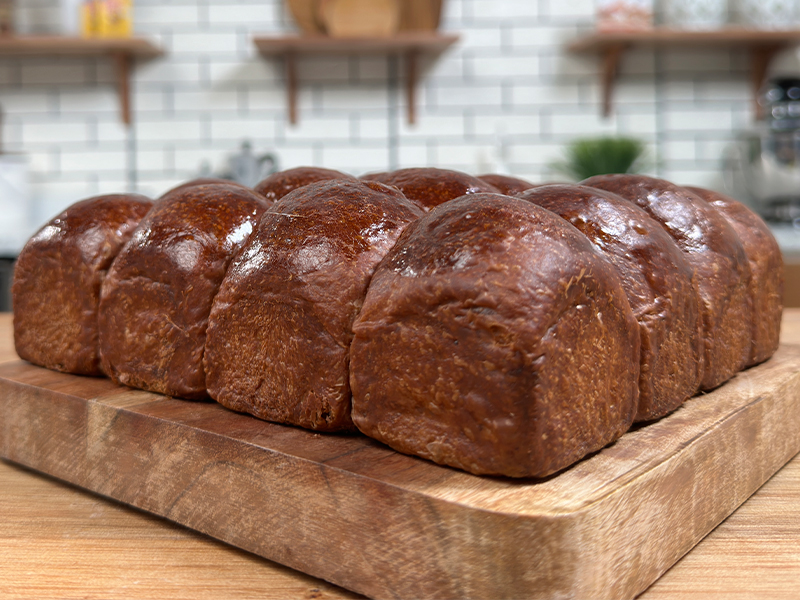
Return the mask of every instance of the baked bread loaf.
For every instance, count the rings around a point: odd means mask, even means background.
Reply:
[[[361,178],[377,181],[396,187],[410,200],[426,211],[442,203],[459,197],[463,195],[486,192],[497,193],[497,189],[490,184],[468,174],[453,170],[433,168],[408,168],[390,172],[368,175]]]
[[[353,176],[336,170],[313,167],[298,167],[273,173],[254,186],[254,190],[265,197],[271,203],[278,200],[290,192],[296,189],[312,183],[334,179],[357,180]]]
[[[493,186],[501,193],[507,195],[514,196],[528,189],[536,187],[536,185],[525,180],[507,175],[495,174],[485,174],[478,177],[481,180]]]
[[[212,302],[232,256],[245,242],[268,203],[259,195],[242,187],[223,184],[194,185],[165,195],[141,223],[115,260],[102,287],[99,313],[100,351],[103,370],[115,381],[129,386],[193,400],[207,398],[202,362],[208,316]]]
[[[733,229],[717,210],[687,189],[657,178],[628,174],[596,176],[585,180],[583,184],[613,192],[637,204],[660,223],[683,250],[688,261],[695,271],[695,283],[699,294],[704,334],[704,372],[700,389],[709,390],[719,386],[745,367],[750,357],[751,331],[741,325],[752,321],[752,302],[749,292],[750,268],[741,242]]]
[[[140,221],[153,205],[151,199],[135,194],[114,194],[94,197],[75,203],[42,227],[26,244],[20,254],[15,267],[12,289],[15,346],[19,356],[32,363],[59,371],[84,375],[102,375],[98,353],[98,331],[97,318],[101,284],[111,263]]]
[[[548,185],[523,191],[517,197],[530,201],[561,216],[583,233],[617,269],[621,277],[628,300],[639,325],[641,341],[638,408],[635,421],[651,420],[665,415],[679,406],[698,390],[703,371],[702,321],[693,280],[694,273],[683,253],[663,228],[643,210],[632,203],[616,195],[596,188],[572,185]]]
[[[362,309],[353,326],[350,379],[353,393],[353,421],[362,432],[404,453],[413,454],[474,473],[522,477],[550,475],[616,439],[630,427],[638,401],[639,331],[615,268],[597,252],[587,238],[560,217],[529,202],[497,194],[473,194],[442,204],[410,225],[375,271]]]
[[[783,305],[784,269],[782,254],[777,242],[765,222],[745,205],[721,193],[701,188],[687,188],[708,202],[722,214],[737,233],[747,256],[752,276],[749,292],[753,302],[753,312],[752,343],[748,366],[760,363],[771,357],[778,348]]]
[[[348,373],[352,323],[359,310],[374,269],[407,225],[423,212],[394,189],[375,182],[332,180],[306,186],[285,196],[265,213],[244,249],[231,264],[211,310],[205,358],[209,394],[226,407],[268,420],[324,431],[352,430]]]

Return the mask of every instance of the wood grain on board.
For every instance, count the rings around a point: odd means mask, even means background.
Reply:
[[[0,452],[5,457],[156,514],[278,562],[373,597],[549,597],[564,592],[580,597],[629,597],[645,589],[800,449],[800,349],[784,346],[771,361],[741,374],[717,391],[691,400],[668,418],[626,434],[619,442],[553,478],[538,482],[476,477],[396,453],[361,436],[323,435],[267,423],[206,403],[190,403],[119,387],[106,380],[68,376],[17,362],[0,365]]]

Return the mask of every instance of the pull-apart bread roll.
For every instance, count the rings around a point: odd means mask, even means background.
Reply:
[[[16,263],[12,290],[14,311],[14,331],[16,350],[20,357],[35,364],[59,371],[85,375],[102,375],[98,351],[98,308],[101,285],[113,260],[152,205],[151,199],[135,194],[119,194],[94,197],[74,204],[49,222],[27,242]]]
[[[487,182],[462,172],[452,170],[435,168],[408,168],[395,171],[364,176],[362,179],[370,179],[396,187],[410,200],[418,205],[426,212],[434,207],[463,195],[488,192],[496,194],[499,190]]]
[[[752,275],[750,294],[753,301],[753,310],[752,345],[748,366],[760,363],[771,357],[778,348],[783,304],[784,270],[782,254],[777,242],[765,222],[745,205],[723,194],[713,191],[699,188],[689,187],[689,189],[708,202],[723,215],[739,236],[748,259]]]
[[[478,176],[479,179],[495,187],[500,193],[513,196],[517,195],[526,190],[536,187],[536,185],[525,180],[507,175],[497,174],[487,174]]]
[[[111,267],[102,288],[100,306],[100,349],[103,369],[115,381],[133,387],[189,399],[202,399],[207,397],[202,361],[208,317],[212,302],[233,254],[243,245],[268,203],[261,196],[239,186],[209,184],[190,187],[165,195],[140,224]]]
[[[629,428],[636,411],[638,397],[639,329],[614,267],[596,251],[587,238],[562,218],[529,202],[496,194],[475,194],[442,204],[409,226],[375,272],[362,309],[352,328],[355,335],[351,351],[351,382],[353,394],[353,421],[362,432],[396,449],[474,473],[525,477],[550,475],[615,440]]]
[[[423,212],[394,189],[376,182],[333,180],[305,186],[287,195],[264,214],[247,245],[231,264],[211,312],[205,359],[209,394],[223,406],[264,419],[323,431],[352,430],[348,370],[353,321],[360,308],[374,269],[407,225]]]
[[[299,167],[273,173],[257,184],[253,189],[271,202],[275,202],[290,192],[306,185],[313,183],[335,179],[341,179],[353,181],[357,179],[348,174],[335,170],[315,167]]]
[[[613,192],[640,206],[661,224],[684,252],[689,264],[693,267],[703,321],[704,353],[704,372],[700,389],[708,390],[719,386],[745,367],[749,361],[752,330],[741,325],[752,321],[752,303],[749,292],[751,274],[746,255],[737,234],[720,213],[691,191],[663,180],[639,175],[603,175],[586,179],[583,184]]]
[[[675,409],[698,390],[703,365],[702,325],[697,296],[693,282],[693,271],[679,248],[663,228],[643,210],[623,198],[596,188],[570,185],[548,185],[527,190],[517,196],[558,214],[587,236],[590,240],[618,270],[623,282],[623,287],[640,328],[641,348],[640,356],[639,403],[635,421],[643,421],[660,417]]]

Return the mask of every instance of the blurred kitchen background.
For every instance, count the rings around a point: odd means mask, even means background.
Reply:
[[[436,35],[459,37],[448,47],[422,50],[417,54],[414,123],[409,122],[406,56],[375,48],[344,54],[328,52],[296,56],[292,72],[283,53],[264,55],[257,50],[254,37],[279,38],[300,33],[301,3],[290,0],[134,0],[130,32],[164,53],[154,57],[145,52],[129,64],[129,80],[117,59],[103,55],[74,56],[55,47],[38,55],[19,55],[2,41],[32,36],[79,36],[86,25],[76,0],[0,0],[0,135],[0,255],[5,273],[22,243],[39,225],[76,200],[96,194],[133,190],[155,197],[179,182],[201,175],[259,174],[301,165],[324,166],[356,174],[412,166],[436,166],[474,173],[503,172],[538,182],[564,178],[553,167],[573,139],[604,135],[636,137],[646,143],[646,172],[680,183],[716,188],[749,203],[772,220],[789,263],[800,261],[800,234],[800,166],[795,166],[795,149],[800,143],[800,53],[800,0],[421,0],[442,9]],[[789,30],[772,40],[752,42],[634,44],[620,52],[615,70],[603,44],[576,51],[568,47],[609,26],[597,18],[627,3],[635,9],[612,30],[633,28],[655,24],[691,31],[721,31],[734,27],[757,31]],[[361,11],[374,21],[380,12],[420,0],[319,0],[332,11]],[[765,68],[759,109],[754,101],[754,63]],[[297,122],[291,124],[287,85],[295,81]],[[378,25],[390,37],[403,24],[395,10],[392,25]],[[121,97],[129,98],[130,124],[121,114]],[[786,292],[800,305],[800,289]],[[604,105],[604,74],[611,96]]]

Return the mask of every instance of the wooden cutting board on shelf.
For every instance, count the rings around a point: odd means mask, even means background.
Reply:
[[[644,590],[800,450],[800,347],[783,346],[769,362],[742,373],[714,392],[692,399],[669,417],[629,432],[616,443],[555,476],[539,481],[476,477],[398,453],[359,435],[326,435],[263,422],[210,403],[191,403],[117,386],[109,381],[51,372],[19,361],[0,365],[0,453],[3,457],[161,516],[273,560],[375,598],[418,597],[443,598],[629,598]]]

